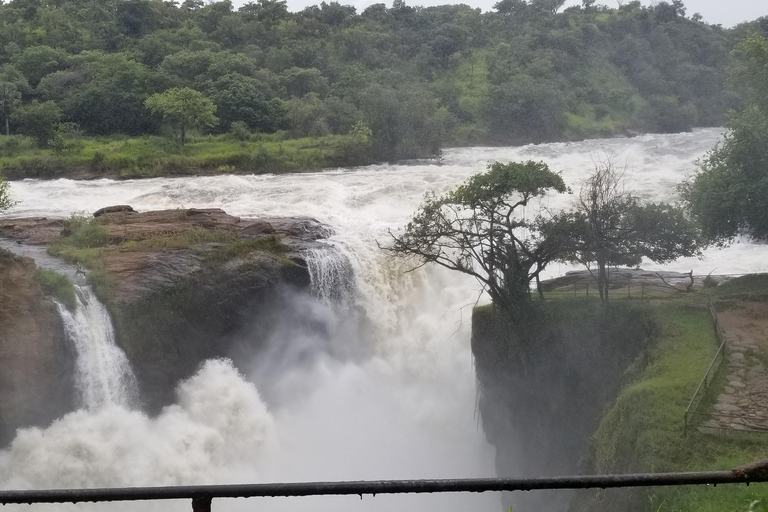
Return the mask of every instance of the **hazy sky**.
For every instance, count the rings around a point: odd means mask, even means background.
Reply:
[[[684,0],[688,16],[697,12],[701,14],[707,22],[721,25],[728,27],[743,21],[750,21],[762,16],[768,15],[768,0]],[[405,0],[408,5],[420,5],[424,6],[454,3],[463,3],[489,11],[498,0]],[[358,8],[358,12],[370,5],[376,3],[385,3],[391,6],[392,0],[338,0],[342,4],[353,5]],[[309,5],[319,4],[321,0],[287,0],[289,8],[293,11],[300,10]],[[598,3],[613,7],[617,7],[617,0],[599,0]],[[568,0],[566,6],[579,5],[582,0]],[[657,2],[650,0],[641,0],[645,5]],[[235,1],[235,5],[245,3],[245,0]],[[630,0],[624,0],[625,3]]]

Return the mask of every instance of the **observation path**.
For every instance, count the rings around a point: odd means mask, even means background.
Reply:
[[[768,433],[768,303],[751,301],[740,302],[737,307],[718,313],[718,320],[723,330],[728,354],[724,371],[724,389],[715,399],[712,409],[715,416],[704,422],[702,426],[718,429],[764,431]]]

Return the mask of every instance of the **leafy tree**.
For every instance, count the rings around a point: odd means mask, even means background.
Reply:
[[[63,68],[69,57],[67,53],[59,49],[55,49],[45,45],[28,47],[21,53],[13,58],[13,65],[26,76],[31,85],[35,86],[45,75]]]
[[[560,259],[583,264],[589,268],[594,263],[597,267],[597,283],[601,299],[608,302],[610,285],[609,270],[610,266],[637,266],[644,257],[658,263],[665,263],[681,257],[692,256],[698,253],[700,245],[698,232],[686,217],[682,209],[663,203],[642,203],[626,189],[624,173],[615,169],[609,160],[599,164],[580,189],[575,211],[561,213],[542,223],[538,228],[551,239],[557,239],[562,252]]]
[[[768,39],[759,35],[753,35],[746,38],[739,46],[736,54],[738,61],[733,70],[733,76],[749,104],[740,112],[731,114],[728,124],[729,129],[720,143],[700,164],[698,172],[681,186],[681,194],[691,214],[699,223],[708,239],[722,244],[732,240],[742,232],[756,239],[768,241],[768,85]]]
[[[55,135],[62,118],[62,111],[55,102],[51,101],[40,102],[34,101],[31,103],[18,108],[11,114],[11,120],[18,132],[35,138],[39,146],[46,146]]]
[[[487,121],[495,138],[506,141],[520,141],[533,140],[539,142],[557,139],[562,136],[566,106],[562,94],[548,82],[534,79],[526,74],[513,78],[509,82],[496,86],[491,86],[484,109]]]
[[[304,69],[295,67],[286,71],[283,75],[283,83],[289,95],[300,98],[310,93],[315,93],[323,97],[328,91],[328,83],[327,79],[323,77],[321,72],[316,68]]]
[[[178,133],[181,146],[185,144],[187,130],[197,127],[209,127],[214,125],[218,120],[215,115],[216,107],[212,101],[193,89],[187,88],[173,88],[161,93],[154,94],[145,101],[146,108],[154,114],[160,114],[166,123],[170,124]]]
[[[285,123],[280,109],[276,109],[273,103],[261,91],[269,89],[256,79],[244,76],[236,73],[232,73],[205,84],[204,88],[209,98],[216,104],[221,129],[225,130],[233,123],[239,121],[244,122],[249,128],[264,132],[273,132]]]
[[[10,82],[0,82],[0,115],[2,115],[4,120],[4,126],[5,136],[10,135],[10,121],[11,115],[21,103],[21,94],[14,83]]]
[[[69,121],[78,123],[82,129],[88,133],[102,135],[121,133],[136,135],[155,131],[159,125],[147,112],[144,102],[149,95],[167,89],[172,83],[167,76],[152,70],[123,53],[104,54],[100,52],[85,52],[78,56],[79,61],[76,67],[49,76],[42,80],[39,88],[44,97],[48,94],[61,104],[65,117]]]
[[[15,67],[9,64],[3,64],[0,68],[0,82],[5,82],[14,84],[16,88],[22,95],[26,95],[30,93],[31,89],[25,76]]]
[[[529,285],[559,253],[559,248],[537,230],[538,220],[527,218],[522,210],[534,200],[550,192],[565,193],[566,187],[561,177],[541,162],[528,161],[524,163],[490,163],[487,171],[473,176],[458,188],[441,196],[428,195],[401,236],[393,236],[394,242],[391,250],[400,255],[415,257],[420,264],[433,263],[475,277],[489,294],[493,303],[513,319],[523,315],[529,300]]]
[[[291,128],[294,135],[298,137],[315,136],[327,135],[329,131],[328,125],[325,120],[325,106],[316,93],[309,93],[301,98],[293,98],[286,103],[286,108]]]

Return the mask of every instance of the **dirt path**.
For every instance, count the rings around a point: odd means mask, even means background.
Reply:
[[[713,413],[721,415],[707,421],[704,426],[718,428],[761,430],[768,430],[768,304],[760,302],[744,302],[736,308],[718,314],[718,318],[724,332],[728,350],[725,371],[725,388],[717,398],[713,407]]]

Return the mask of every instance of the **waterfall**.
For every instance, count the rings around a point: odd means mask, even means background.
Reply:
[[[355,280],[353,271],[348,258],[332,245],[320,248],[313,248],[306,250],[304,254],[311,281],[311,290],[322,302],[333,308],[345,311],[352,305],[355,292]]]
[[[116,345],[114,329],[108,311],[87,286],[76,286],[77,305],[74,312],[58,303],[58,309],[64,324],[67,337],[73,344],[77,353],[77,368],[76,383],[80,395],[81,405],[88,409],[96,409],[111,405],[130,406],[135,404],[138,396],[138,391],[136,378],[123,351]]]
[[[639,195],[648,199],[675,201],[675,186],[722,135],[719,129],[691,133],[525,146],[447,149],[443,165],[384,165],[296,174],[225,175],[112,181],[28,180],[12,182],[14,197],[21,201],[7,215],[60,217],[113,204],[128,203],[142,210],[182,207],[219,207],[242,218],[313,216],[334,228],[331,238],[302,253],[311,277],[312,298],[300,293],[284,322],[285,330],[271,345],[286,364],[261,356],[253,368],[243,368],[244,377],[229,363],[209,362],[180,389],[178,400],[153,418],[119,407],[80,410],[61,419],[46,430],[25,429],[8,449],[0,452],[0,486],[4,488],[90,487],[405,478],[471,478],[494,476],[494,449],[487,445],[474,417],[475,379],[471,364],[469,318],[479,290],[475,280],[431,265],[408,274],[413,262],[391,258],[378,247],[391,241],[390,231],[406,225],[428,190],[440,195],[486,167],[489,161],[544,160],[575,187],[593,170],[595,154],[613,154],[632,165]],[[241,500],[223,500],[214,508],[230,512],[258,506],[268,512],[296,510],[300,506],[320,511],[353,512],[499,510],[498,495],[467,494],[380,496],[362,501],[349,497]],[[702,260],[685,258],[669,269],[685,271],[716,268],[723,273],[768,272],[768,246],[743,242],[724,249],[707,249]],[[189,502],[138,505],[134,510],[188,511]],[[250,382],[254,380],[272,388],[268,408]],[[570,205],[571,197],[545,199],[545,207],[555,210]],[[78,380],[96,385],[87,377],[98,372],[81,370]],[[128,364],[106,373],[125,376]],[[24,504],[24,510],[57,512],[42,505],[31,509]],[[79,310],[73,317],[86,314],[83,293]],[[89,510],[115,510],[110,503]],[[572,268],[564,265],[551,269],[564,272]],[[108,389],[131,388],[123,382]]]

